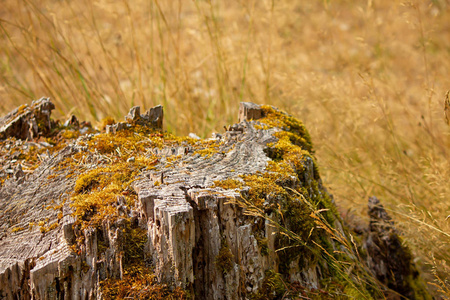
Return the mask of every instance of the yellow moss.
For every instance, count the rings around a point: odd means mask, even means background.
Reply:
[[[85,260],[82,260],[81,265],[81,269],[83,273],[87,273],[88,272],[90,268],[88,264],[87,264]]]
[[[47,150],[52,154],[52,147],[45,147],[39,148],[33,145],[15,145],[11,147],[9,151],[16,154],[17,162],[12,165],[13,167],[20,163],[21,163],[22,167],[25,172],[34,170],[41,164],[41,160],[40,155],[47,152]],[[0,148],[3,147],[3,143],[0,142]],[[9,175],[6,177],[8,178],[11,176]],[[4,179],[1,180],[4,181]]]
[[[248,194],[244,197],[253,205],[276,221],[282,234],[278,234],[275,239],[275,247],[279,262],[278,272],[285,275],[291,273],[292,263],[297,263],[299,269],[303,269],[316,263],[324,250],[340,259],[339,254],[335,252],[329,234],[319,229],[317,221],[322,219],[312,217],[316,211],[321,210],[321,214],[328,223],[333,226],[335,218],[338,214],[329,196],[320,186],[320,177],[312,151],[312,144],[308,133],[300,121],[268,106],[263,106],[264,118],[259,120],[262,125],[258,125],[257,129],[267,129],[271,127],[276,127],[282,130],[274,133],[277,141],[267,145],[266,153],[273,160],[268,163],[265,171],[254,174],[241,175],[242,182],[231,178],[225,180],[214,182],[213,187],[221,187],[227,189],[241,188],[245,186],[249,187]],[[283,294],[290,285],[282,285],[282,278],[279,273],[269,272],[266,276],[264,287],[250,297],[257,299],[270,299],[274,296]],[[267,241],[264,232],[255,220],[253,230],[262,254],[268,252]],[[341,284],[336,290],[322,291],[318,295],[330,295],[342,294],[345,285]],[[306,177],[305,168],[312,168],[313,178]],[[366,289],[361,285],[357,286],[364,293],[368,293]],[[353,292],[351,288],[347,288],[347,292]],[[334,263],[330,260],[329,268]],[[341,283],[347,281],[342,278]]]
[[[231,178],[227,178],[227,179],[219,181],[214,181],[214,185],[212,186],[213,188],[218,187],[220,187],[224,189],[239,189],[243,187],[243,183],[241,181]]]
[[[270,128],[268,125],[262,124],[256,124],[255,123],[254,128],[259,130],[263,129],[261,130],[266,130]]]
[[[270,106],[266,105],[262,107],[264,118],[257,120],[261,123],[263,123],[271,127],[278,127],[284,131],[284,135],[286,134],[290,136],[290,138],[295,138],[291,142],[298,146],[302,146],[302,149],[306,150],[312,153],[313,151],[312,142],[309,134],[305,127],[301,121],[281,111],[277,110]]]
[[[252,203],[258,207],[262,207],[266,199],[270,198],[275,199],[286,196],[287,194],[285,190],[277,183],[281,179],[278,173],[269,172],[259,173],[259,172],[255,174],[245,175],[240,176],[245,181],[245,185],[249,187],[249,199]]]
[[[220,148],[223,144],[223,142],[218,140],[203,140],[199,141],[195,141],[197,142],[193,145],[195,149],[198,149],[193,153],[195,154],[199,154],[204,157],[206,158],[210,158],[211,157],[218,152]]]
[[[118,196],[124,196],[128,203],[134,203],[136,195],[129,192],[132,183],[143,168],[150,168],[159,161],[153,157],[152,159],[141,157],[132,162],[125,161],[120,158],[115,157],[111,162],[111,164],[99,167],[79,176],[75,184],[74,193],[71,199],[71,205],[74,209],[74,216],[78,217],[79,222],[83,223],[83,227],[88,226],[96,226],[106,219],[115,220],[118,216],[117,210],[112,204],[116,202]]]
[[[45,233],[51,230],[58,228],[58,221],[53,223],[49,226],[46,226],[47,223],[48,225],[49,219],[50,218],[47,218],[44,220],[39,221],[37,225],[39,226],[40,226],[39,231],[40,229],[41,233]],[[30,230],[32,229],[34,225],[36,225],[34,222],[30,222],[29,226]]]
[[[28,106],[28,104],[25,104],[21,105],[19,108],[18,106],[17,115],[18,115],[24,112],[24,111]]]
[[[159,148],[165,145],[173,146],[192,141],[188,139],[184,140],[177,138],[170,134],[157,131],[138,125],[133,125],[132,127],[122,130],[113,135],[104,133],[97,135],[85,143],[89,151],[77,153],[64,161],[58,168],[68,170],[70,177],[78,173],[70,205],[75,209],[73,214],[77,219],[77,224],[84,228],[90,226],[96,227],[106,219],[114,220],[118,218],[117,208],[113,205],[119,196],[124,196],[128,205],[134,205],[136,194],[132,193],[131,185],[137,175],[146,169],[152,169],[159,161],[157,157],[153,155],[152,148]],[[104,159],[103,163],[99,164],[95,169],[85,170],[82,163],[87,160],[92,153],[99,153]],[[174,157],[168,160],[176,160],[180,157]],[[128,160],[131,156],[134,160]]]
[[[310,155],[311,145],[310,139],[308,134],[302,123],[296,119],[269,106],[263,106],[264,118],[259,120],[263,125],[258,125],[259,128],[277,127],[284,130],[274,133],[274,136],[277,137],[277,141],[268,145],[267,154],[274,160],[269,162],[265,172],[241,176],[245,185],[249,187],[249,200],[258,207],[262,207],[263,203],[268,199],[287,198],[288,194],[283,187],[284,184],[293,180],[304,171],[304,157]],[[215,182],[213,187],[218,186],[228,189],[233,188],[242,188],[242,183],[234,184],[233,179],[227,179],[220,182]]]
[[[102,294],[105,299],[132,299],[179,300],[187,299],[187,294],[180,287],[172,288],[165,284],[158,283],[155,275],[149,271],[147,267],[140,265],[132,265],[124,270],[123,278],[120,280],[114,279],[110,279],[103,281],[100,283]]]
[[[58,227],[58,222],[54,222],[56,223],[52,223],[48,228],[48,231],[55,229]]]
[[[155,275],[152,273],[150,268],[145,265],[144,249],[147,242],[147,231],[139,227],[133,228],[128,221],[123,229],[124,235],[123,270],[123,279],[108,279],[100,283],[101,290],[104,298],[109,299],[186,299],[188,295],[179,287],[174,289],[167,285],[158,283]]]
[[[14,233],[21,231],[22,231],[26,228],[22,227],[14,227],[11,231]]]
[[[107,125],[112,125],[116,123],[113,117],[109,116],[105,117],[105,118],[101,120],[100,124],[101,130],[105,130]]]
[[[29,230],[32,230],[33,228],[36,224],[37,223],[31,222],[29,224]]]
[[[99,177],[101,173],[103,170],[103,168],[99,169],[96,169],[92,170],[85,174],[80,175],[77,180],[74,189],[75,194],[85,193],[99,185]]]
[[[116,208],[112,204],[116,202],[118,197],[123,192],[124,188],[113,182],[112,182],[103,188],[88,194],[81,194],[73,197],[71,206],[75,209],[74,215],[86,222],[85,226],[91,225],[95,227],[101,223],[105,219],[109,219],[114,220],[118,217]]]
[[[74,139],[79,137],[80,135],[79,131],[77,130],[64,130],[61,132],[61,136],[65,139]]]
[[[182,158],[182,155],[173,155],[168,157],[167,156],[166,161],[169,163],[176,161]]]

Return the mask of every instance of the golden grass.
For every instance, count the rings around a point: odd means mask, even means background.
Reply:
[[[236,121],[239,101],[250,101],[278,106],[302,119],[311,133],[324,181],[329,186],[345,216],[355,215],[364,217],[368,195],[377,195],[389,209],[418,258],[418,262],[427,272],[429,282],[449,297],[450,260],[450,129],[444,119],[444,97],[450,86],[450,7],[448,0],[420,1],[343,1],[269,1],[265,0],[229,1],[136,0],[108,1],[3,0],[0,14],[0,111],[4,113],[19,105],[48,95],[56,104],[59,118],[73,112],[82,119],[100,120],[109,114],[119,120],[132,105],[151,106],[163,103],[166,113],[166,129],[181,134],[192,132],[206,136]]]

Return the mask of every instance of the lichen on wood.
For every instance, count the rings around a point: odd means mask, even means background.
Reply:
[[[10,153],[18,150],[26,143],[6,131],[0,138],[0,152],[4,169],[0,184],[0,299],[109,299],[113,298],[196,299],[278,299],[284,296],[320,298],[344,297],[371,298],[393,295],[365,262],[377,260],[375,251],[359,252],[364,242],[356,245],[350,231],[339,216],[332,197],[323,186],[315,157],[311,138],[303,124],[297,119],[275,108],[251,103],[240,103],[240,123],[227,127],[225,132],[205,140],[175,136],[162,130],[163,111],[160,105],[140,115],[140,107],[133,107],[123,122],[105,121],[103,131],[96,130],[72,116],[63,126],[43,114],[48,130],[33,131],[32,139],[37,151],[31,151],[12,162]],[[30,111],[49,111],[49,99],[19,108],[1,120],[2,128],[10,128],[19,115],[30,121]],[[387,286],[411,295],[428,295],[415,272],[407,278],[416,284]],[[408,260],[409,270],[416,270]],[[371,238],[382,233],[375,230]]]

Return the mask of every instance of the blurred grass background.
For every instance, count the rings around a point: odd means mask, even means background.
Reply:
[[[303,120],[312,135],[323,179],[336,199],[343,216],[349,220],[365,217],[368,196],[377,195],[387,207],[417,258],[417,262],[426,273],[426,279],[439,297],[450,296],[450,130],[444,120],[444,96],[450,85],[450,0],[418,1],[359,1],[337,0],[313,1],[271,0],[222,1],[142,0],[2,0],[0,14],[0,113],[4,114],[19,105],[44,96],[51,97],[57,106],[56,116],[63,119],[73,112],[82,120],[98,121],[109,115],[121,120],[133,104],[146,109],[158,104],[164,105],[166,129],[177,134],[193,132],[205,137],[236,121],[239,101],[249,101],[276,106]]]

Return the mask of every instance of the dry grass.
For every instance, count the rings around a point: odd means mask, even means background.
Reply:
[[[368,195],[377,195],[388,208],[403,231],[406,241],[418,256],[418,262],[429,273],[428,280],[449,297],[450,273],[450,162],[450,129],[444,119],[444,96],[450,85],[450,6],[449,0],[419,1],[343,1],[269,1],[265,0],[229,1],[136,0],[132,2],[105,0],[58,1],[54,0],[3,0],[0,18],[0,109],[2,114],[18,105],[43,96],[50,96],[57,104],[59,117],[74,112],[82,119],[99,120],[109,115],[119,118],[126,113],[131,105],[140,105],[146,108],[158,104],[165,105],[168,130],[183,134],[194,132],[205,136],[235,121],[239,102],[243,100],[275,105],[301,118],[309,129],[314,142],[323,177],[345,215],[364,216]]]

